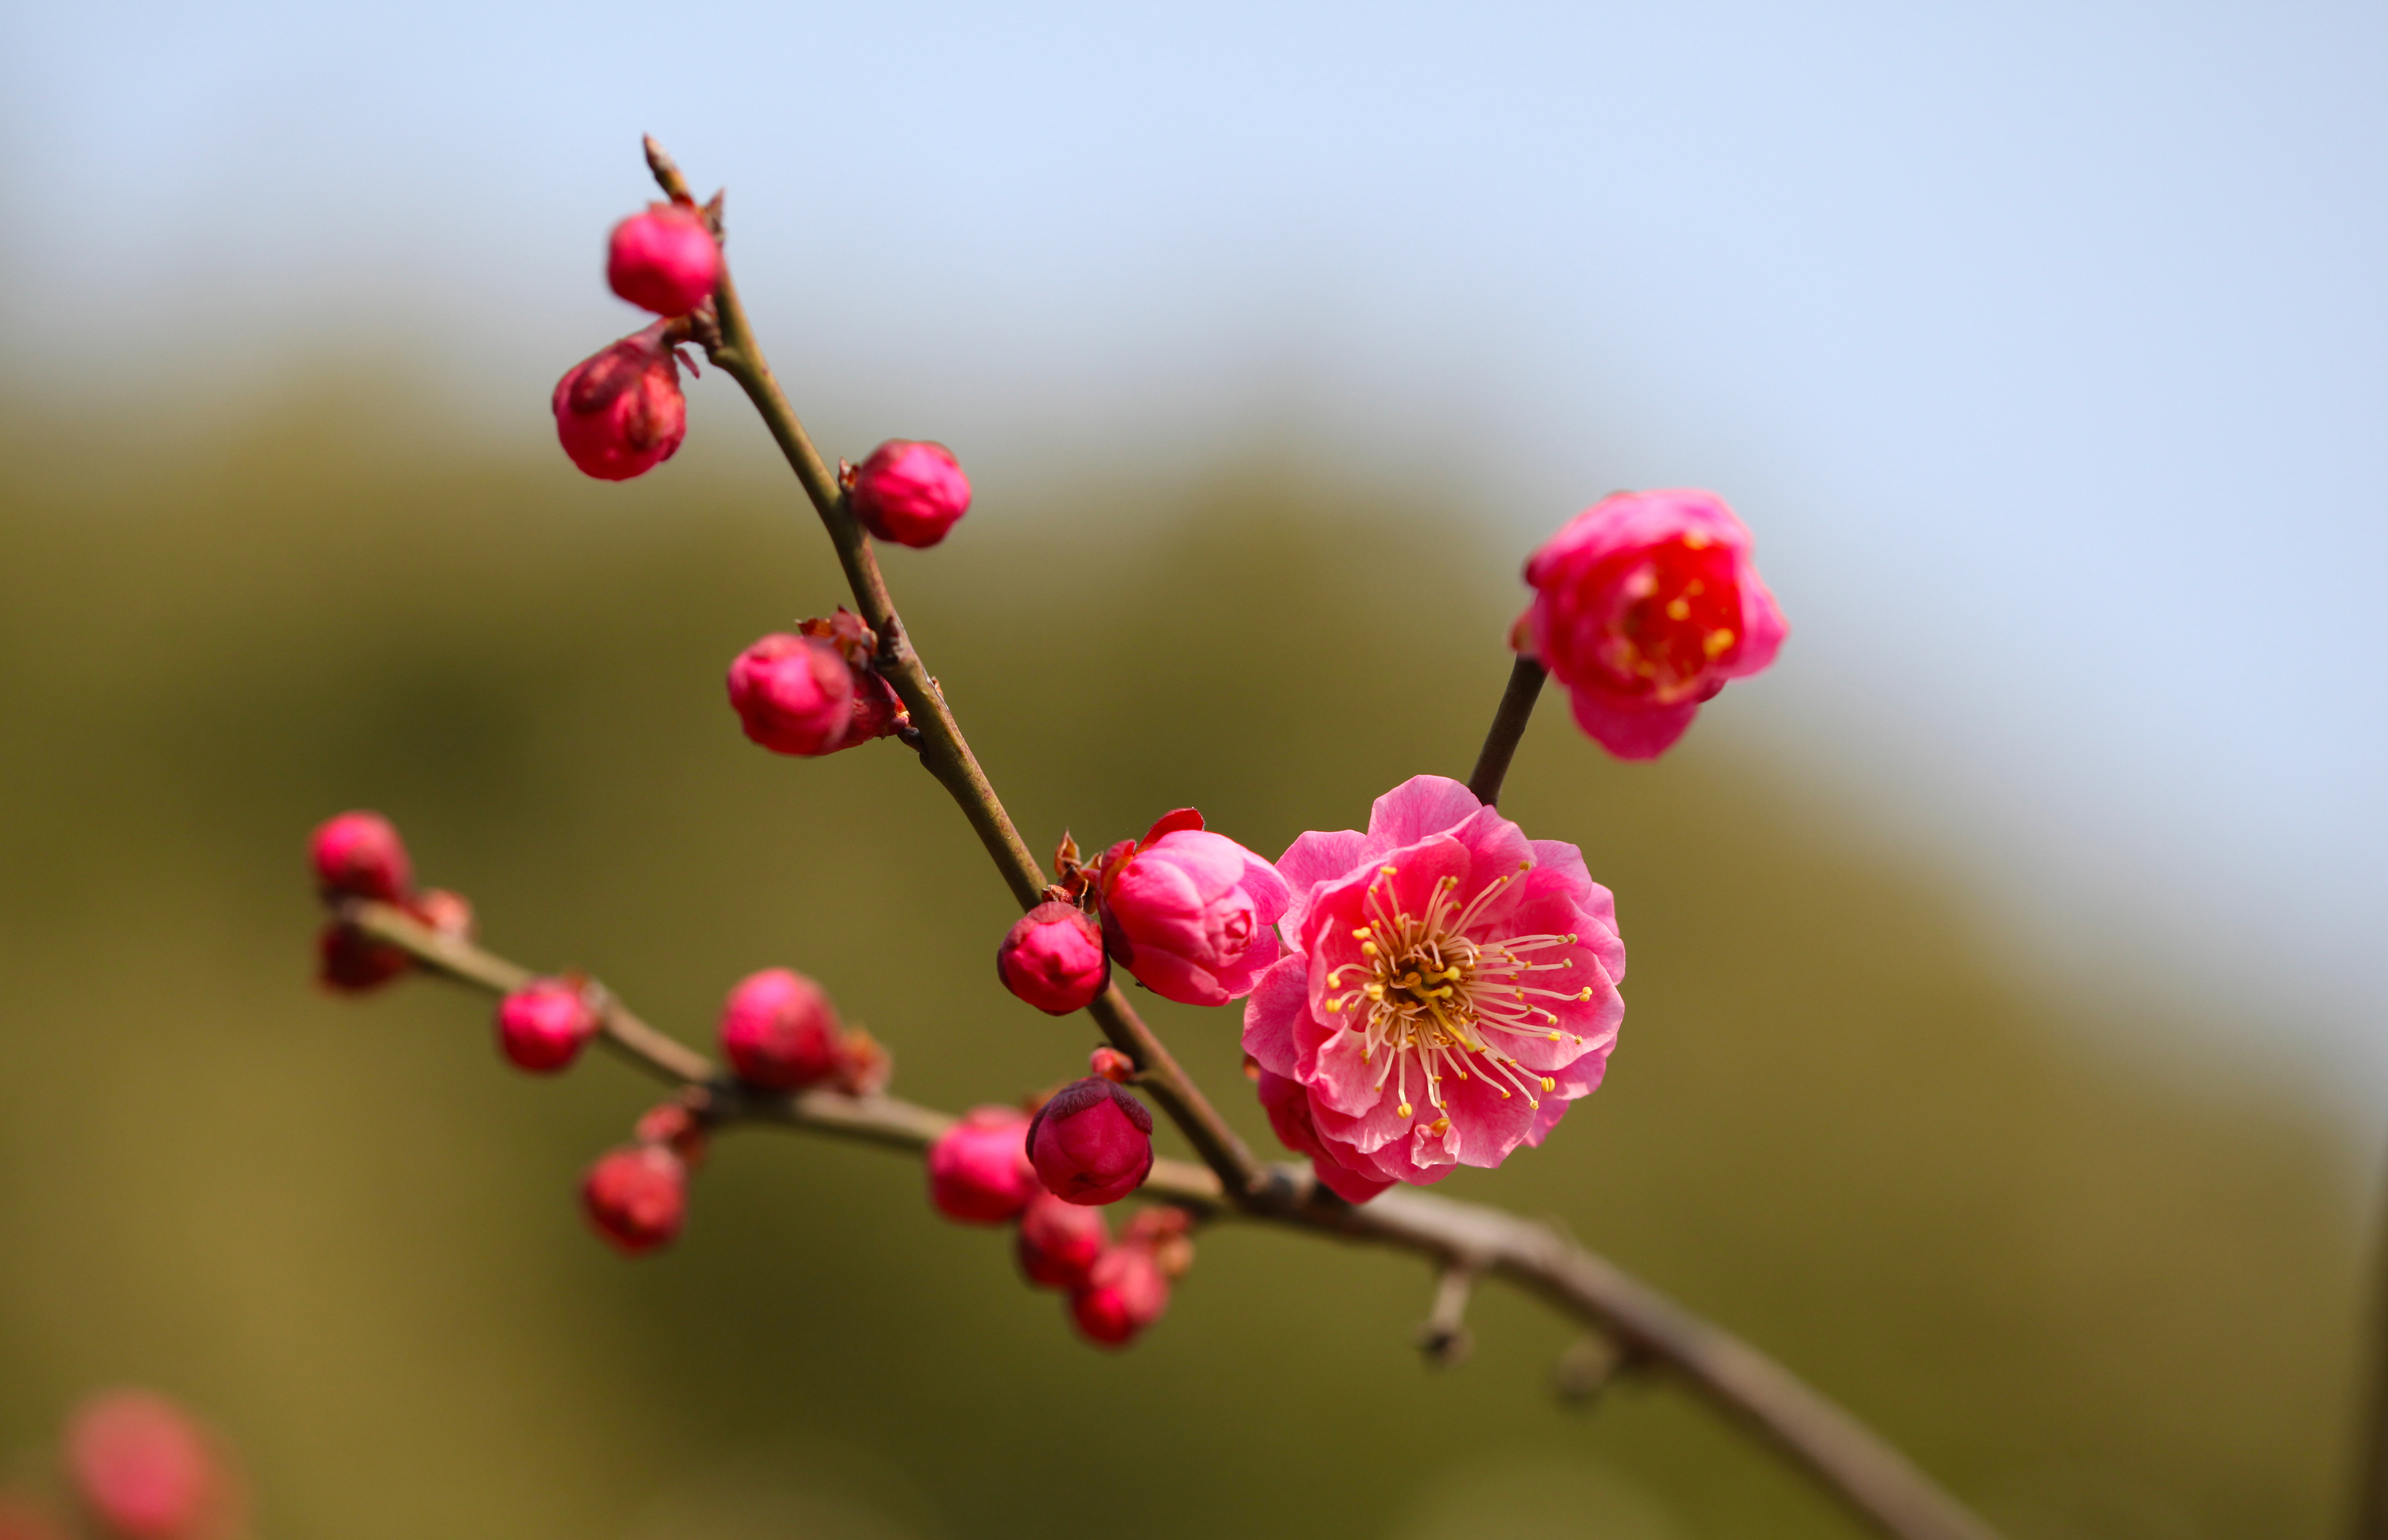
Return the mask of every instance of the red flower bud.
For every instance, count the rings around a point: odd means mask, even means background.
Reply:
[[[338,814],[321,825],[312,835],[311,852],[314,873],[325,897],[355,897],[393,903],[402,903],[412,891],[412,873],[409,856],[394,827],[377,812],[355,811]]]
[[[341,993],[364,993],[382,987],[409,970],[413,961],[405,952],[373,940],[345,925],[335,922],[324,927],[318,936],[318,981],[325,989]]]
[[[1073,1291],[1083,1285],[1093,1264],[1108,1243],[1108,1226],[1100,1210],[1067,1203],[1048,1193],[1039,1192],[1020,1217],[1016,1252],[1024,1275],[1036,1285]]]
[[[600,1029],[600,1017],[577,983],[561,978],[538,978],[503,997],[495,1012],[501,1052],[518,1067],[534,1072],[554,1072],[567,1067]]]
[[[1096,1047],[1090,1054],[1089,1066],[1091,1073],[1104,1079],[1124,1085],[1132,1081],[1136,1073],[1134,1062],[1124,1053],[1107,1045]]]
[[[1063,1088],[1040,1107],[1028,1131],[1028,1152],[1038,1179],[1048,1192],[1069,1203],[1094,1206],[1116,1202],[1143,1184],[1152,1166],[1151,1115],[1137,1098],[1111,1080],[1090,1076]]]
[[[78,1497],[108,1534],[128,1540],[215,1540],[237,1526],[237,1488],[210,1438],[191,1418],[171,1401],[146,1391],[107,1393],[85,1403],[71,1418],[65,1435],[65,1465]]]
[[[934,547],[971,506],[971,486],[951,451],[937,443],[891,439],[875,449],[852,476],[850,500],[857,516],[873,536],[917,549]]]
[[[657,1105],[641,1116],[634,1127],[633,1137],[639,1143],[664,1146],[679,1156],[691,1171],[700,1167],[707,1148],[707,1130],[693,1109],[683,1102],[672,1101]]]
[[[892,1077],[892,1057],[888,1050],[871,1034],[859,1027],[846,1030],[839,1044],[835,1067],[830,1079],[835,1089],[850,1096],[874,1096],[883,1092]]]
[[[557,383],[552,401],[562,446],[578,468],[593,478],[619,481],[637,477],[673,455],[685,436],[685,404],[679,382],[677,359],[662,335],[669,322],[660,322],[618,341],[573,368]]]
[[[963,1222],[998,1224],[1019,1216],[1037,1192],[1037,1179],[1024,1151],[1028,1117],[1015,1108],[985,1105],[972,1109],[931,1144],[926,1158],[931,1202],[947,1217]]]
[[[1060,1016],[1084,1008],[1109,985],[1110,965],[1099,926],[1074,905],[1056,901],[1038,904],[1012,927],[999,947],[997,960],[999,979],[1015,996],[1047,1013]]]
[[[1081,1332],[1092,1342],[1107,1347],[1124,1347],[1166,1311],[1170,1284],[1150,1249],[1142,1245],[1125,1244],[1108,1248],[1094,1262],[1085,1284],[1073,1293],[1070,1304],[1071,1315]]]
[[[841,1028],[828,997],[812,979],[786,968],[771,968],[753,974],[734,987],[727,998],[719,1021],[719,1040],[726,1057],[741,1079],[764,1089],[783,1092],[798,1090],[829,1078],[838,1068]]]
[[[669,1149],[654,1143],[613,1149],[591,1166],[584,1178],[581,1193],[585,1213],[599,1233],[626,1256],[638,1256],[668,1244],[680,1233],[686,1214],[685,1163]]]
[[[617,223],[609,238],[607,271],[609,284],[619,297],[667,318],[692,312],[712,296],[720,267],[720,246],[695,209],[683,205],[659,203]]]
[[[826,754],[846,745],[855,715],[855,674],[836,646],[824,638],[773,633],[756,641],[732,663],[728,676],[729,696],[748,738],[775,752],[807,757]]]

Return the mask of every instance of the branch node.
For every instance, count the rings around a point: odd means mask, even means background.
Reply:
[[[1551,1371],[1552,1388],[1562,1402],[1580,1407],[1590,1407],[1620,1376],[1636,1368],[1637,1354],[1615,1339],[1601,1333],[1589,1333],[1569,1344],[1554,1363]]]
[[[1481,1264],[1465,1259],[1453,1261],[1442,1274],[1430,1315],[1418,1330],[1415,1339],[1430,1367],[1445,1369],[1457,1368],[1472,1352],[1474,1338],[1465,1323],[1465,1314],[1475,1282],[1481,1271]]]

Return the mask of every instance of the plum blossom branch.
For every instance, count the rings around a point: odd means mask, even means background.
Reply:
[[[1517,748],[1523,736],[1546,677],[1543,665],[1534,658],[1520,654],[1514,661],[1512,671],[1474,768],[1467,783],[1469,790],[1487,806],[1497,804],[1499,793]]]
[[[925,765],[957,802],[1024,911],[1042,903],[1048,877],[1025,844],[972,751],[944,697],[902,627],[868,535],[855,515],[841,478],[831,471],[781,388],[754,335],[725,260],[719,271],[715,294],[715,330],[705,343],[712,360],[743,386],[817,511],[835,549],[860,614],[878,639],[875,667],[910,713],[910,742]],[[1276,1197],[1271,1172],[1258,1161],[1114,985],[1087,1008],[1111,1042],[1136,1061],[1142,1088],[1151,1093],[1238,1202],[1262,1203]],[[686,183],[668,156],[649,137],[644,150],[658,184],[675,202],[691,201]],[[706,209],[718,233],[718,198]]]
[[[1995,1533],[1862,1423],[1763,1354],[1545,1225],[1487,1207],[1404,1190],[1392,1190],[1356,1208],[1316,1185],[1310,1171],[1287,1166],[1265,1168],[1274,1204],[1231,1203],[1214,1171],[1181,1161],[1157,1160],[1141,1193],[1215,1219],[1240,1218],[1418,1254],[1442,1269],[1429,1330],[1457,1343],[1467,1295],[1480,1277],[1499,1278],[1538,1296],[1608,1338],[1620,1358],[1663,1368],[1790,1458],[1860,1519],[1893,1540],[1996,1540]],[[956,1122],[951,1116],[896,1098],[815,1090],[782,1095],[743,1085],[696,1051],[647,1024],[600,985],[591,983],[604,1042],[634,1067],[681,1092],[701,1121],[714,1130],[748,1123],[794,1128],[919,1155]],[[348,898],[335,907],[339,921],[372,940],[401,951],[426,970],[496,995],[516,991],[534,978],[532,971],[452,934],[433,929],[396,904]]]

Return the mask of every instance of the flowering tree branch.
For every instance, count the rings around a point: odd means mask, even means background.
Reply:
[[[1423,1343],[1441,1361],[1454,1361],[1467,1292],[1479,1277],[1496,1277],[1518,1285],[1611,1338],[1626,1359],[1668,1370],[1786,1455],[1856,1515],[1896,1540],[1995,1540],[1994,1533],[1871,1430],[1770,1357],[1544,1225],[1484,1206],[1397,1190],[1356,1207],[1327,1193],[1300,1167],[1271,1167],[1260,1190],[1281,1194],[1273,1204],[1229,1203],[1213,1171],[1178,1161],[1156,1160],[1141,1194],[1213,1219],[1241,1218],[1419,1254],[1439,1267],[1443,1281]],[[854,1096],[819,1089],[787,1094],[763,1092],[724,1073],[705,1055],[647,1024],[599,984],[590,983],[605,1044],[636,1068],[681,1092],[697,1120],[710,1130],[755,1123],[797,1129],[911,1153],[922,1152],[956,1121],[949,1115],[886,1095]],[[501,996],[522,988],[535,978],[531,970],[419,920],[399,905],[349,898],[336,907],[342,923],[377,942],[396,948],[429,971]]]
[[[713,295],[718,332],[706,341],[708,355],[749,397],[801,484],[831,538],[860,614],[877,638],[874,665],[910,713],[909,741],[926,767],[957,802],[1024,911],[1043,902],[1048,878],[1017,830],[904,629],[889,594],[869,536],[855,516],[840,476],[832,473],[780,387],[755,337],[725,261]],[[1137,1070],[1139,1087],[1153,1095],[1237,1202],[1263,1202],[1272,1179],[1114,985],[1087,1008],[1111,1044],[1128,1055]],[[670,158],[649,137],[644,149],[657,183],[676,202],[691,201],[687,184]],[[718,199],[708,210],[718,236]]]

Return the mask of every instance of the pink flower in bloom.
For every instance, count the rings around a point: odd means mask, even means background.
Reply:
[[[1027,1133],[1027,1151],[1045,1190],[1069,1203],[1094,1206],[1116,1202],[1141,1185],[1152,1168],[1151,1115],[1135,1096],[1110,1079],[1090,1075],[1060,1090],[1037,1110]]]
[[[941,444],[894,439],[881,445],[854,473],[850,495],[855,513],[872,536],[919,549],[936,546],[971,506],[971,487],[954,455]]]
[[[755,972],[734,987],[727,998],[719,1021],[718,1037],[725,1055],[741,1079],[766,1089],[784,1092],[801,1089],[830,1078],[839,1069],[843,1042],[839,1019],[826,994],[812,979],[784,967]]]
[[[204,1432],[174,1403],[148,1392],[124,1391],[103,1395],[83,1405],[70,1420],[65,1437],[66,1466],[78,1496],[108,1533],[133,1540],[197,1540],[227,1533],[235,1519],[235,1496],[220,1458]]]
[[[317,828],[311,842],[311,861],[320,887],[327,896],[361,898],[393,903],[403,903],[412,892],[412,868],[403,842],[390,822],[376,812],[352,811],[332,817]]]
[[[557,383],[552,403],[562,446],[578,468],[593,478],[619,481],[640,476],[674,454],[685,436],[685,401],[679,383],[677,357],[663,336],[669,322],[661,322],[614,344],[573,368]]]
[[[526,1071],[556,1072],[570,1065],[601,1027],[598,1016],[577,983],[564,978],[538,978],[502,998],[495,1016],[501,1049],[507,1059]]]
[[[971,1223],[999,1224],[1017,1217],[1041,1190],[1024,1146],[1029,1117],[1014,1107],[984,1105],[972,1109],[930,1145],[926,1161],[932,1203],[948,1218]]]
[[[1278,863],[1296,893],[1281,924],[1293,951],[1263,977],[1247,1005],[1243,1046],[1264,1072],[1261,1084],[1273,1124],[1290,1147],[1311,1154],[1327,1186],[1356,1201],[1383,1182],[1433,1183],[1460,1165],[1496,1167],[1520,1143],[1539,1144],[1572,1100],[1596,1090],[1624,1008],[1616,986],[1626,966],[1609,891],[1591,880],[1579,850],[1564,842],[1533,840],[1455,780],[1421,775],[1377,800],[1367,830],[1304,833]]]
[[[1529,560],[1524,574],[1537,596],[1520,625],[1523,645],[1569,690],[1573,714],[1581,729],[1620,759],[1655,759],[1683,735],[1698,711],[1728,680],[1757,673],[1772,663],[1788,626],[1752,562],[1750,533],[1720,497],[1701,490],[1665,490],[1613,495],[1578,515]]]
[[[1150,1246],[1132,1243],[1108,1247],[1092,1264],[1086,1282],[1073,1293],[1070,1304],[1072,1317],[1083,1334],[1099,1345],[1122,1348],[1166,1312],[1170,1284]]]
[[[1152,991],[1177,1003],[1214,1006],[1250,993],[1260,974],[1280,955],[1274,927],[1292,896],[1285,881],[1269,863],[1229,839],[1203,830],[1200,813],[1187,808],[1163,815],[1140,841],[1117,844],[1102,857],[1099,888],[1105,936],[1112,957]]]
[[[681,1231],[686,1211],[686,1165],[671,1149],[653,1143],[613,1149],[591,1167],[582,1182],[584,1210],[598,1233],[626,1256],[642,1255],[668,1244]]]
[[[678,317],[692,311],[712,296],[720,266],[719,246],[695,209],[683,205],[659,203],[617,223],[609,238],[607,272],[610,287],[622,298],[665,317]]]
[[[1023,1271],[1032,1282],[1045,1287],[1073,1290],[1083,1285],[1092,1266],[1109,1243],[1108,1224],[1099,1209],[1073,1205],[1045,1192],[1035,1195],[1020,1218],[1016,1249]]]
[[[1100,928],[1074,904],[1053,900],[1030,910],[1008,933],[997,953],[998,978],[1014,996],[1050,1015],[1066,1015],[1085,1007],[1109,985],[1110,966]]]

